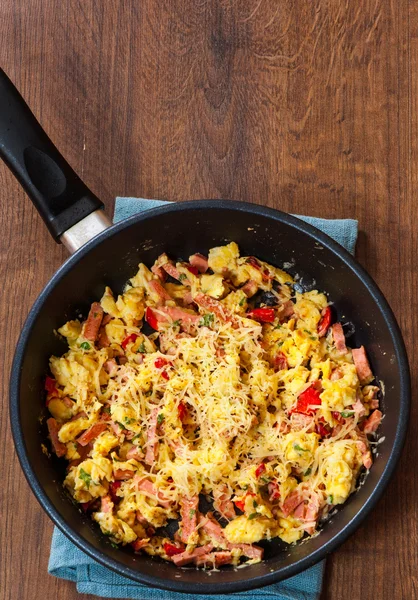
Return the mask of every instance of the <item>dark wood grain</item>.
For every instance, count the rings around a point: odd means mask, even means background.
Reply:
[[[394,309],[404,333],[410,356],[415,393],[418,373],[418,356],[412,340],[418,335],[417,308],[417,211],[415,201],[418,180],[418,5],[406,0],[220,0],[141,0],[25,0],[2,0],[0,7],[0,64],[11,76],[59,148],[111,212],[116,194],[172,199],[230,197],[265,204],[292,212],[329,217],[355,217],[360,223],[359,258],[379,284]],[[66,255],[63,249],[53,243],[37,215],[8,171],[0,165],[1,230],[0,257],[2,296],[0,308],[2,385],[0,487],[0,600],[81,599],[72,583],[56,580],[46,574],[51,525],[29,491],[14,454],[8,422],[7,387],[11,358],[20,328],[32,302]],[[328,560],[323,600],[417,599],[418,595],[418,506],[417,502],[418,410],[414,404],[408,441],[399,470],[382,501],[363,527]]]

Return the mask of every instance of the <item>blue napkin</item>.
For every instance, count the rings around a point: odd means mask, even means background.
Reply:
[[[78,592],[109,598],[123,598],[139,600],[195,600],[196,595],[165,591],[136,583],[101,566],[86,554],[73,545],[61,531],[55,528],[52,539],[48,570],[51,575],[76,582]],[[281,582],[256,590],[232,594],[236,600],[258,599],[263,600],[269,598],[276,600],[318,600],[321,592],[325,561],[318,564],[298,575]],[[317,227],[344,246],[349,252],[354,253],[358,228],[357,221],[349,219],[330,220],[303,216],[297,217]],[[118,222],[144,210],[161,205],[166,201],[132,198],[116,198],[114,222]],[[216,600],[228,600],[230,595],[209,595],[201,597]]]

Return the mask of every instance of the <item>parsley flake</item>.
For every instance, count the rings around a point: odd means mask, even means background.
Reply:
[[[239,305],[239,306],[243,306],[246,300],[246,296],[245,296],[240,300]]]
[[[79,477],[86,485],[87,487],[88,490],[92,479],[90,474],[89,474],[82,468],[80,468]]]
[[[164,420],[164,418],[165,418],[163,413],[159,413],[157,417],[157,424],[160,425],[161,425]]]
[[[327,503],[329,504],[333,504],[334,502],[333,495],[329,495],[327,499]]]
[[[346,418],[354,415],[354,411],[343,411],[342,413],[341,411],[341,416],[344,418]]]
[[[183,273],[182,272],[179,276],[178,280],[181,282],[185,280],[187,280],[187,275]]]
[[[252,513],[248,516],[248,520],[252,520],[258,516],[259,515],[255,512],[256,513]]]
[[[189,514],[189,518],[191,518],[195,515],[196,511],[195,509],[190,509]]]
[[[201,326],[211,327],[213,325],[214,319],[214,314],[212,313],[208,313],[204,315],[200,321],[199,324]]]
[[[301,452],[309,452],[309,450],[303,448],[298,444],[294,444],[293,447],[296,451]]]
[[[146,353],[146,351],[144,341],[142,341],[138,348],[137,353],[142,353],[142,354]]]

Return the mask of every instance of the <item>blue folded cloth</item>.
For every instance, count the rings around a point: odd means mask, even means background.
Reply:
[[[70,542],[62,532],[55,528],[52,539],[48,571],[51,575],[76,582],[78,592],[109,598],[122,598],[144,600],[195,600],[196,595],[171,592],[145,586],[117,574],[100,565]],[[276,600],[318,600],[321,591],[325,560],[298,575],[281,582],[256,590],[232,594],[236,600],[263,599],[272,598]],[[358,228],[357,221],[349,219],[330,220],[296,215],[301,219],[317,227],[344,246],[349,252],[354,253]],[[164,204],[165,201],[133,198],[116,198],[114,222],[118,222],[142,211]],[[226,600],[230,595],[214,595],[208,594],[201,599]]]

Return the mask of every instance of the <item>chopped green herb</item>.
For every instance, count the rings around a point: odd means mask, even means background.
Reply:
[[[151,396],[153,392],[151,391],[153,390],[149,390],[147,391],[143,394],[147,397]]]
[[[334,501],[333,496],[334,495],[329,495],[327,499],[327,503],[329,504],[333,504]]]
[[[211,327],[213,325],[214,319],[214,314],[212,313],[208,313],[204,315],[200,321],[199,324],[201,326]]]
[[[183,273],[182,272],[179,276],[179,281],[181,281],[181,282],[185,280],[187,280],[187,275]]]
[[[248,516],[248,520],[252,520],[258,516],[258,513],[254,512],[256,513],[252,513]]]
[[[195,509],[190,509],[189,514],[189,518],[191,518],[195,515],[196,511]]]
[[[350,416],[354,415],[354,411],[344,411],[340,413],[343,418],[351,417]]]
[[[92,479],[90,474],[89,474],[82,468],[80,468],[79,477],[85,483],[87,487],[88,490]]]
[[[134,418],[124,417],[124,422],[128,425],[129,425],[135,422],[135,419]]]
[[[80,348],[84,349],[85,350],[89,350],[91,346],[90,345],[88,342],[84,342],[80,344]]]
[[[303,448],[299,445],[298,444],[294,444],[293,447],[296,451],[301,452],[309,452],[309,450]]]
[[[239,305],[239,306],[243,306],[247,298],[245,296],[240,300]]]
[[[137,353],[146,353],[146,351],[144,341],[142,341],[138,348]]]
[[[110,536],[112,535],[111,531],[106,530],[102,530],[102,531],[105,536]]]
[[[121,429],[126,430],[126,428],[123,423],[119,422],[120,421],[115,421],[120,427]]]
[[[243,490],[247,490],[249,486],[247,485],[249,484],[244,484],[246,485],[242,485],[241,487]]]
[[[277,346],[280,347],[282,346],[284,342],[282,341],[281,341],[277,343]]]
[[[311,474],[312,470],[313,469],[309,468],[305,471],[304,476],[307,476],[305,477],[309,476]]]
[[[164,421],[164,417],[165,418],[163,413],[159,413],[157,417],[157,424],[159,425]]]
[[[263,483],[266,484],[270,483],[271,479],[269,477],[263,476],[260,478]]]
[[[120,549],[119,548],[118,544],[114,543],[115,542],[110,542],[112,547],[116,549]]]
[[[309,331],[310,330],[305,329],[302,330],[309,335],[312,333]]]
[[[309,336],[311,340],[316,341],[317,341],[317,337],[313,336]]]
[[[279,322],[275,327],[275,329],[279,329],[283,327],[282,326]]]
[[[111,414],[111,410],[110,406],[106,406],[103,408],[103,412],[107,414]]]
[[[182,326],[181,325],[181,319],[180,319],[173,321],[172,326],[173,328],[178,327]]]
[[[253,504],[253,508],[257,508],[258,504],[254,499]]]

